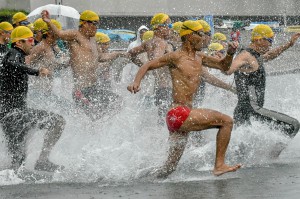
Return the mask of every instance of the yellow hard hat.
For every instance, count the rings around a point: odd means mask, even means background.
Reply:
[[[153,29],[157,28],[159,26],[157,25],[164,24],[169,18],[169,16],[167,14],[163,13],[158,13],[156,14],[152,17],[152,18],[150,23]]]
[[[222,41],[226,41],[227,39],[225,35],[221,33],[217,32],[219,33],[215,33],[212,37],[212,41],[215,42]]]
[[[19,26],[17,27],[12,31],[11,35],[11,39],[12,43],[14,43],[20,40],[29,38],[33,37],[33,33],[32,32],[28,27],[23,26]]]
[[[152,39],[154,35],[154,31],[146,31],[143,35],[142,40],[145,41]]]
[[[203,27],[198,21],[188,20],[184,22],[183,23],[180,30],[180,35],[181,37],[189,34],[195,31],[198,31],[203,29]]]
[[[206,33],[211,31],[211,27],[210,26],[205,20],[197,20],[203,27],[203,32]]]
[[[22,12],[16,12],[18,13],[14,14],[12,20],[13,24],[15,24],[22,21],[27,20],[27,16]]]
[[[208,47],[209,50],[212,51],[219,51],[224,49],[224,46],[219,43],[211,43]]]
[[[184,22],[179,21],[172,24],[172,29],[178,33],[180,32],[181,27],[183,23]]]
[[[264,38],[270,38],[274,37],[274,33],[273,30],[267,25],[261,24],[256,26],[255,26],[252,32],[251,39],[254,40]]]
[[[42,31],[44,34],[48,32],[49,28],[46,22],[44,22],[42,18],[37,19],[33,24],[34,26],[34,31]],[[60,22],[56,21],[58,20],[52,19],[51,18],[51,22],[60,30],[62,29]]]
[[[86,10],[82,12],[80,16],[80,21],[99,21],[99,17],[98,14],[90,10]],[[82,24],[82,22],[79,23]]]
[[[42,20],[44,19],[40,18],[36,20],[36,22],[35,20],[33,24],[34,28],[34,31],[41,31],[45,29],[45,25],[46,26],[48,25]]]
[[[13,30],[13,26],[8,22],[1,22],[0,25],[0,31],[3,30],[8,31],[12,31]]]
[[[97,32],[95,36],[96,38],[96,42],[99,43],[106,43],[110,41],[110,39],[108,35],[100,32]]]

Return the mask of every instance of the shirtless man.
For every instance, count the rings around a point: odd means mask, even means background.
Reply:
[[[99,16],[95,12],[88,10],[85,11],[80,14],[80,21],[79,30],[58,30],[54,24],[50,20],[48,11],[43,11],[41,14],[43,19],[54,33],[56,35],[63,40],[67,40],[70,50],[70,63],[73,72],[74,86],[73,97],[77,106],[83,109],[86,114],[93,120],[97,120],[103,116],[106,109],[102,106],[108,106],[100,103],[103,94],[97,87],[97,75],[96,70],[99,66],[98,62],[107,60],[106,54],[98,54],[97,45],[94,37],[95,37],[97,31],[97,27],[99,23]],[[111,109],[117,109],[120,105],[119,99],[115,99],[111,96],[110,101]]]
[[[171,22],[169,16],[163,13],[159,13],[154,15],[151,21],[151,23],[154,33],[153,39],[144,42],[139,46],[132,49],[129,52],[132,58],[132,60],[136,65],[141,66],[143,63],[136,59],[138,55],[147,51],[148,59],[151,60],[158,58],[169,52],[173,52],[171,45],[168,44],[167,40],[170,34],[170,30]],[[155,83],[155,95],[156,101],[155,103],[158,107],[158,113],[160,117],[159,124],[165,116],[165,115],[170,105],[171,88],[170,81],[170,75],[167,66],[154,71]]]
[[[50,31],[47,25],[42,19],[38,19],[37,21],[39,22],[40,29],[43,34],[41,42],[37,45],[32,48],[30,52],[30,55],[26,56],[26,62],[31,65],[35,66],[35,68],[39,68],[42,66],[47,66],[47,69],[53,73],[54,71],[63,67],[65,67],[65,65],[61,63],[59,63],[59,61],[56,57],[57,52],[56,51],[56,42],[57,36],[55,36],[51,30]],[[34,88],[38,89],[39,91],[45,93],[46,95],[50,95],[52,93],[52,89],[53,79],[51,75],[49,78],[35,78],[38,80],[35,80],[34,84]],[[58,29],[61,30],[61,26],[59,22],[55,20],[51,19],[52,23],[55,24]],[[34,22],[34,28],[36,24]]]
[[[225,164],[225,155],[230,138],[233,123],[232,118],[219,112],[208,109],[193,109],[192,106],[194,95],[199,86],[201,79],[202,67],[203,63],[204,65],[224,71],[228,70],[232,60],[235,49],[231,45],[225,58],[221,60],[203,55],[197,57],[196,52],[202,50],[204,39],[204,35],[201,24],[196,21],[185,21],[182,26],[180,33],[183,43],[181,49],[167,54],[159,58],[153,60],[147,63],[140,68],[133,83],[126,88],[133,93],[140,91],[140,84],[142,79],[148,70],[151,70],[166,66],[169,66],[169,70],[171,74],[173,86],[173,103],[167,114],[166,122],[170,133],[169,139],[170,145],[168,158],[164,166],[154,174],[158,177],[165,177],[172,173],[176,168],[179,161],[184,151],[186,145],[189,132],[194,131],[199,131],[211,128],[218,128],[216,147],[216,159],[213,173],[216,175],[221,175],[227,172],[237,171],[242,165],[229,166]]]

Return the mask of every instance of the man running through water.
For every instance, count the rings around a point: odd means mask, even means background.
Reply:
[[[263,121],[272,122],[272,125],[282,129],[289,137],[293,138],[297,133],[300,127],[299,123],[296,119],[280,113],[263,108],[264,103],[266,75],[263,63],[277,57],[286,50],[294,45],[297,40],[300,36],[300,33],[295,33],[287,43],[274,49],[270,49],[274,39],[274,34],[271,28],[266,25],[257,25],[252,32],[251,42],[248,48],[242,50],[236,57],[232,63],[231,67],[227,72],[227,74],[234,74],[238,98],[238,103],[234,111],[234,120],[236,125],[250,124],[250,118],[253,117]]]
[[[202,66],[204,64],[209,67],[218,69],[224,71],[228,70],[232,60],[236,48],[229,46],[228,53],[224,59],[218,59],[204,55],[199,56],[195,53],[202,50],[204,39],[203,27],[199,22],[190,20],[184,22],[181,28],[180,33],[183,43],[181,49],[162,56],[147,63],[140,68],[133,83],[126,88],[133,93],[140,91],[140,84],[142,79],[148,70],[152,70],[166,66],[169,66],[169,70],[171,74],[173,86],[173,102],[167,114],[166,121],[170,133],[169,137],[170,145],[168,158],[164,166],[154,174],[158,177],[166,177],[175,170],[186,146],[188,136],[190,131],[199,131],[211,128],[219,128],[217,136],[216,147],[216,158],[214,170],[214,175],[221,175],[227,172],[235,171],[242,166],[239,164],[231,166],[225,164],[225,155],[230,138],[233,122],[229,116],[213,110],[207,109],[192,109],[193,98],[199,86],[201,80]]]
[[[167,40],[169,36],[170,32],[170,25],[171,21],[168,15],[163,13],[159,13],[155,14],[151,20],[151,25],[153,29],[154,33],[153,39],[144,42],[139,46],[132,49],[129,52],[132,58],[132,60],[136,65],[141,66],[143,63],[136,59],[138,55],[147,51],[148,59],[151,60],[158,58],[169,52],[172,52],[172,46],[168,44]],[[158,122],[160,124],[166,113],[170,105],[171,88],[170,81],[170,75],[167,66],[154,71],[155,83],[155,103],[158,108],[158,114],[160,118]]]
[[[54,33],[56,35],[63,40],[67,40],[70,50],[70,64],[73,72],[74,86],[73,97],[77,106],[83,109],[87,116],[89,116],[93,121],[99,119],[107,114],[112,115],[107,111],[114,110],[119,110],[122,101],[120,97],[111,91],[104,93],[98,89],[97,82],[97,73],[96,71],[99,66],[99,61],[104,62],[111,59],[105,54],[98,53],[95,37],[97,31],[97,27],[99,23],[99,17],[95,12],[88,10],[81,12],[79,30],[58,30],[54,24],[50,20],[48,11],[43,11],[41,14],[43,19]],[[109,100],[110,104],[101,104],[103,96],[104,94]],[[125,52],[124,54],[120,54],[120,56],[126,56]]]
[[[25,64],[25,56],[29,54],[31,49],[34,44],[33,34],[29,28],[23,26],[19,26],[11,32],[12,47],[4,57],[3,60],[3,67],[0,68],[0,122],[5,136],[8,143],[8,149],[12,156],[12,167],[16,172],[25,160],[25,147],[24,139],[30,129],[36,128],[43,129],[47,129],[44,140],[42,151],[34,167],[36,170],[51,171],[51,172],[57,170],[60,166],[49,161],[49,156],[52,149],[59,139],[64,129],[65,121],[62,116],[50,112],[28,108],[26,103],[28,88],[28,75],[32,75],[45,77],[49,75],[49,72],[46,68],[34,69]]]

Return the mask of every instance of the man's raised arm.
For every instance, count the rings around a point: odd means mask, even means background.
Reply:
[[[77,30],[59,30],[51,21],[49,12],[47,10],[43,10],[41,14],[42,15],[42,19],[46,22],[49,28],[50,29],[54,32],[53,33],[63,40],[67,40],[68,41],[72,40],[76,40],[77,36]]]
[[[263,56],[264,61],[268,61],[274,59],[284,52],[286,50],[294,45],[297,40],[300,36],[300,33],[297,33],[293,34],[290,40],[290,41],[285,44],[274,49],[270,50],[266,53]]]

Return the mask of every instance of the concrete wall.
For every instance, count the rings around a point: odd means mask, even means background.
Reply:
[[[20,10],[25,10],[30,11],[31,7],[30,2],[31,4],[30,0],[0,0],[0,8],[6,8]]]
[[[158,12],[165,12],[172,16],[193,16],[210,14],[232,16],[236,15],[241,16],[280,15],[286,14],[292,16],[300,15],[300,0],[0,0],[0,8],[24,9],[28,11],[32,10],[36,8],[50,3],[55,4],[59,3],[73,7],[79,11],[82,11],[88,9],[95,11],[101,15],[112,16],[150,16]]]
[[[61,3],[73,7],[79,11],[82,11],[88,9],[95,11],[101,15],[112,16],[118,15],[127,16],[150,16],[158,12],[164,12],[174,16],[208,15],[207,14],[234,16],[232,15],[246,16],[269,15],[282,15],[286,13],[291,16],[300,15],[300,0],[227,0],[31,0],[31,11],[37,7],[50,3]],[[20,2],[25,0],[14,0]]]

